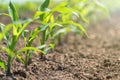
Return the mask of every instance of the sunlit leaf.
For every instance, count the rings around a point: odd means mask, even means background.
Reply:
[[[55,33],[53,37],[54,37],[54,38],[62,33],[66,33],[66,28],[61,28],[63,29],[60,29]]]
[[[6,33],[8,33],[8,32],[12,27],[14,25],[10,24],[9,24],[6,26],[0,23],[0,27],[3,29],[1,33],[0,31],[0,41],[4,38]],[[2,28],[3,27],[5,28]]]
[[[41,11],[45,11],[45,9],[49,6],[50,0],[45,0],[42,4],[40,8]]]
[[[86,34],[86,36],[88,36],[86,31],[84,27],[80,24],[72,21],[67,21],[63,23],[66,24],[72,25],[76,27],[79,27],[77,28]]]
[[[17,55],[21,55],[19,54],[24,51],[31,50],[43,53],[45,53],[45,52],[37,48],[33,47],[25,47],[21,48],[21,49],[17,51]]]
[[[34,18],[40,17],[40,16],[44,14],[45,13],[41,11],[37,11],[34,16]]]
[[[6,47],[1,47],[0,45],[0,49],[4,52],[6,53],[4,54],[6,54],[12,58],[15,57],[15,53],[8,48]]]
[[[43,25],[39,28],[41,28],[40,31],[44,31],[48,28],[50,24],[49,23],[45,25]]]
[[[9,4],[8,10],[9,12],[9,14],[13,22],[18,20],[18,14],[16,10],[16,9],[12,3],[11,1]]]
[[[5,62],[0,59],[0,66],[5,72],[6,68]]]
[[[1,16],[6,16],[10,17],[10,15],[5,13],[0,13]]]

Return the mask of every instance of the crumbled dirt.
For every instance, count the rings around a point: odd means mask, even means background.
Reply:
[[[75,37],[72,33],[70,34],[69,35],[67,43],[66,44],[63,40],[63,44],[60,46],[56,46],[56,47],[53,51],[49,52],[46,56],[47,60],[44,61],[40,60],[38,55],[36,54],[35,54],[31,57],[31,61],[30,64],[26,70],[23,65],[16,60],[15,59],[12,65],[12,76],[7,76],[6,78],[4,71],[2,70],[0,70],[0,80],[120,80],[120,22],[120,15],[113,15],[109,21],[107,21],[105,20],[95,26],[91,25],[88,29],[89,38],[86,38],[78,36]],[[5,60],[7,59],[7,56],[1,52],[0,53],[0,58],[1,58]],[[22,44],[22,39],[21,42]]]

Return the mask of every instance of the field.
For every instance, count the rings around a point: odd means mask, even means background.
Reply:
[[[55,37],[54,45],[53,44],[53,42],[51,42],[51,37],[47,39],[45,43],[43,38],[44,38],[42,31],[43,32],[45,31],[42,27],[41,33],[37,34],[41,37],[42,35],[41,42],[41,46],[43,45],[43,48],[38,49],[37,47],[32,47],[34,46],[38,46],[38,38],[33,37],[32,39],[35,38],[35,42],[34,40],[31,45],[26,45],[27,43],[27,39],[32,38],[30,37],[29,36],[29,31],[27,35],[24,32],[22,37],[21,35],[19,39],[17,42],[14,50],[9,46],[9,42],[8,42],[4,40],[8,40],[6,38],[1,41],[0,44],[3,48],[0,47],[0,67],[1,65],[0,72],[0,80],[119,80],[120,78],[120,46],[119,41],[120,43],[120,36],[119,38],[120,32],[120,12],[118,11],[119,12],[112,13],[110,19],[103,19],[100,21],[96,23],[90,21],[88,27],[86,28],[87,34],[87,38],[85,34],[79,35],[80,34],[76,35],[74,32],[70,32],[63,36],[59,38],[59,35],[58,37],[58,41]],[[38,22],[32,22],[27,28],[28,30],[33,31],[39,26]],[[5,24],[11,23],[10,19],[3,16],[0,16],[0,22],[4,23]],[[10,57],[13,56],[11,62],[10,73],[9,70],[8,64],[9,58],[7,57]],[[33,52],[32,56],[27,55],[27,61],[26,58],[26,54],[30,52],[29,50],[34,50],[37,52]],[[50,49],[47,53],[47,54],[41,56],[40,54],[45,54],[43,53],[47,50],[44,49],[47,47],[47,49],[51,48]],[[9,33],[10,34],[10,38],[12,38],[11,33],[14,29],[14,27],[12,31],[11,29]],[[7,64],[5,68],[2,64],[5,62]],[[18,21],[19,25],[20,24],[25,22]],[[15,23],[13,23],[13,27],[14,26],[18,25]],[[43,44],[50,45],[50,46],[45,46],[45,48]],[[22,52],[21,55],[17,55],[19,53],[17,52]],[[16,55],[12,55],[10,54],[16,53]],[[31,14],[30,15],[26,15],[27,17],[31,16]],[[21,58],[25,59],[26,61],[22,60]],[[25,17],[25,15],[24,15],[20,17]],[[8,46],[5,49],[4,46]],[[43,21],[43,25],[44,23],[46,21]],[[8,36],[6,35],[6,33],[4,37]],[[22,49],[21,48],[25,47],[26,48]],[[50,47],[55,46],[54,48]],[[14,36],[13,37],[13,41],[14,40]],[[28,40],[28,44],[30,44],[29,42]],[[85,33],[84,30],[82,31]],[[3,34],[5,33],[0,32]],[[56,13],[55,16],[57,15]],[[30,33],[33,34],[35,33]],[[14,35],[13,31],[13,35]]]

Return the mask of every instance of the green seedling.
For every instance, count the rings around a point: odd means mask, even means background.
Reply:
[[[57,25],[58,28],[55,30],[57,31],[55,35],[54,34],[54,39],[56,35],[58,36],[58,40],[60,41],[58,41],[61,45],[61,35],[64,34],[64,35],[71,31],[74,31],[75,33],[80,32],[81,33],[85,33],[87,35],[86,31],[82,25],[78,23],[73,20],[72,21],[72,17],[73,15],[79,18],[79,15],[77,14],[79,14],[76,10],[71,7],[70,7],[68,2],[63,2],[57,6],[53,9],[51,10],[58,12],[59,12],[59,14],[56,19],[57,23],[58,23],[63,26],[59,27],[61,26],[58,27]]]
[[[36,51],[39,52],[40,52],[44,54],[46,53],[41,50],[39,50],[45,47],[45,45],[43,45],[39,47],[31,47],[32,45],[33,41],[37,38],[39,33],[40,33],[41,27],[38,26],[38,27],[34,29],[34,30],[30,32],[28,39],[27,41],[27,34],[28,30],[24,30],[22,34],[22,35],[24,39],[24,45],[25,47],[29,47],[33,48],[31,49],[25,51],[25,60],[20,54],[16,56],[18,57],[18,58],[25,66],[26,69],[28,65],[30,60],[30,56],[34,53],[36,52],[33,52]],[[30,51],[33,49],[34,50],[34,51],[33,51]]]
[[[36,28],[32,31],[31,31],[29,35],[28,40],[27,39],[26,32],[24,29],[23,34],[24,42],[26,47],[31,47],[33,42],[38,36],[41,31],[42,35],[42,36],[40,40],[40,46],[37,47],[37,50],[34,51],[37,51],[41,52],[41,58],[45,58],[42,56],[49,51],[48,50],[51,48],[51,44],[48,48],[44,48],[46,47],[46,44],[45,43],[48,37],[47,28],[49,26],[48,22],[46,25],[44,21],[46,20],[43,21],[44,24],[41,25]],[[35,52],[28,50],[26,51],[25,52],[25,59],[21,56],[20,55],[16,57],[20,58],[19,59],[25,66],[27,68],[30,58],[30,56]],[[45,10],[49,4],[49,0],[47,0],[42,4],[40,9],[42,10],[40,11],[45,11]],[[43,17],[45,14],[41,12],[42,13],[39,12],[38,11],[34,17],[34,19],[39,19],[38,16],[36,15],[41,14],[41,16],[42,18],[40,18],[41,20]]]
[[[10,75],[11,73],[11,71],[10,71],[12,63],[16,56],[18,57],[21,52],[23,51],[27,51],[29,50],[42,52],[42,51],[36,48],[30,46],[26,46],[22,48],[17,51],[15,51],[16,45],[18,41],[21,36],[21,35],[28,25],[32,22],[34,21],[31,19],[30,19],[23,21],[19,20],[18,14],[13,4],[10,2],[9,5],[9,9],[8,7],[9,12],[8,16],[9,14],[10,17],[12,21],[12,23],[7,25],[8,26],[6,26],[2,24],[0,25],[2,25],[1,28],[2,32],[0,34],[1,35],[0,40],[4,37],[5,41],[6,39],[6,44],[8,45],[4,46],[1,46],[0,49],[8,55],[8,58],[7,65],[3,62],[5,61],[0,60],[1,65],[0,66],[6,71],[6,75]],[[7,30],[9,30],[12,25],[12,34],[10,35],[9,31]]]
[[[49,29],[51,28],[49,28],[51,24],[50,23],[51,17],[54,15],[49,11],[48,7],[50,2],[50,0],[45,0],[42,4],[39,9],[40,10],[36,12],[34,18],[39,18],[40,20],[40,25],[41,23],[40,28],[40,30],[42,34],[41,36],[42,36],[40,39],[40,45],[45,45],[47,40],[48,40],[48,38],[50,34]],[[54,44],[49,44],[48,45],[46,48],[42,48],[43,51],[48,52],[48,51],[51,47],[51,45],[52,45],[53,48]],[[42,60],[43,59],[45,58],[43,53],[40,54]]]

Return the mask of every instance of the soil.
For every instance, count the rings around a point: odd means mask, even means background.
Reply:
[[[63,41],[61,46],[56,46],[56,47],[53,51],[49,52],[46,56],[47,59],[43,61],[39,59],[38,55],[36,54],[35,54],[31,57],[31,61],[27,69],[24,68],[23,64],[20,63],[16,60],[15,59],[12,65],[12,76],[5,76],[4,70],[0,69],[0,80],[120,80],[120,35],[120,15],[118,14],[116,14],[112,16],[110,20],[104,20],[98,24],[96,25],[90,25],[90,27],[88,27],[88,31],[89,37],[87,38],[78,36],[78,34],[75,38],[74,34],[70,33],[68,39],[67,43]],[[0,58],[1,58],[5,60],[7,59],[7,56],[3,54],[5,53],[0,52]],[[22,43],[22,42],[23,41],[19,42]]]

